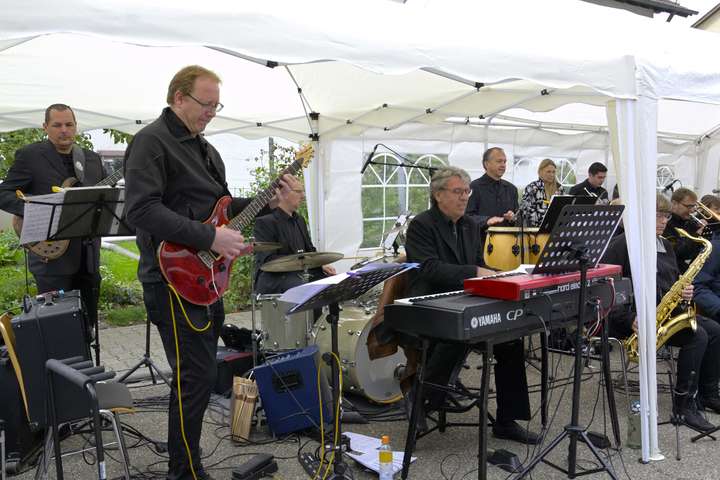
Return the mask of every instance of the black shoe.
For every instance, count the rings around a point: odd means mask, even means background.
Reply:
[[[539,436],[536,434],[520,426],[516,421],[502,422],[497,421],[492,428],[493,435],[497,438],[511,440],[526,444],[534,445],[539,443]]]
[[[692,428],[703,432],[712,430],[716,427],[707,420],[699,413],[695,399],[691,399],[685,407],[681,411],[681,420],[688,426]]]
[[[720,413],[720,397],[716,396],[711,397],[702,397],[699,401],[703,409],[712,411],[716,413]]]

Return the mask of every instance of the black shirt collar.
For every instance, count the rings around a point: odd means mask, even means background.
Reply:
[[[491,177],[486,173],[484,175],[480,177],[480,183],[489,184],[501,184],[502,182],[502,178],[496,180]]]
[[[290,216],[281,208],[277,207],[275,210],[275,215],[281,219],[286,220],[296,219],[297,217],[297,212],[293,212]]]
[[[434,208],[438,215],[440,219],[441,218],[444,223],[448,225],[449,225],[451,229],[455,223],[459,228],[464,222],[464,216],[460,217],[457,222],[454,222],[441,211],[437,205],[433,205],[433,210]]]
[[[203,144],[205,141],[202,134],[194,135],[192,134],[184,123],[170,107],[165,107],[162,113],[162,116],[166,123],[171,134],[181,142],[192,139],[197,139],[199,144]]]

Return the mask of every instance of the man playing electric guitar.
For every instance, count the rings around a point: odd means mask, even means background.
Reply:
[[[79,181],[79,185],[95,185],[106,176],[100,156],[75,144],[77,125],[73,110],[65,104],[53,104],[46,109],[43,127],[47,135],[47,140],[31,144],[16,151],[14,162],[0,186],[0,208],[21,218],[24,213],[24,202],[15,195],[18,190],[28,195],[52,194],[52,187],[62,185],[66,179],[73,177]],[[100,238],[69,240],[67,251],[57,258],[49,259],[28,251],[29,268],[36,281],[38,293],[56,290],[80,290],[89,325],[97,325],[97,306],[101,279],[99,271],[100,251]]]
[[[209,217],[218,199],[229,195],[225,178],[225,166],[219,154],[201,135],[208,124],[223,107],[220,101],[219,77],[213,72],[199,66],[188,66],[177,72],[170,83],[167,95],[167,105],[158,119],[138,132],[125,154],[126,218],[137,230],[136,239],[140,252],[138,277],[143,287],[144,300],[148,317],[158,328],[169,363],[173,371],[168,420],[169,479],[211,479],[201,464],[199,449],[203,418],[215,380],[217,343],[224,316],[222,298],[208,305],[197,305],[181,299],[174,288],[165,281],[156,254],[161,244],[184,245],[198,251],[209,251],[231,260],[250,251],[238,230],[202,222]],[[230,208],[235,215],[250,203],[252,199],[233,199]],[[290,189],[287,184],[288,179],[280,181],[278,195],[285,195]]]

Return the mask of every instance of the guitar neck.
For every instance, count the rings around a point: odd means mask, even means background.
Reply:
[[[294,175],[301,169],[301,161],[297,159],[279,174],[280,175],[266,188],[259,192],[253,200],[238,215],[233,218],[226,224],[226,228],[231,228],[238,231],[250,224],[258,213],[264,208],[273,197],[275,192],[280,186],[280,179],[283,175],[288,174]]]
[[[123,169],[118,169],[113,173],[102,180],[95,185],[98,186],[114,186],[117,182],[123,178]]]

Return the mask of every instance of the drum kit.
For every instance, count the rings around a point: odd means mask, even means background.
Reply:
[[[366,343],[382,286],[380,286],[373,292],[369,292],[342,308],[338,327],[339,335],[338,343],[343,376],[343,387],[344,391],[362,395],[375,403],[384,404],[396,402],[402,398],[399,382],[395,372],[407,362],[402,351],[383,359],[370,360]],[[330,328],[323,315],[320,319],[313,310],[292,314],[287,314],[292,304],[280,300],[281,294],[259,294],[252,297],[252,330],[256,332],[255,312],[257,303],[260,311],[261,327],[253,342],[253,353],[258,347],[263,354],[268,354],[315,345],[323,352],[331,350]],[[269,261],[260,267],[262,271],[275,273],[298,272],[307,282],[311,278],[309,270],[327,265],[343,258],[342,253],[328,252],[301,252]],[[255,251],[273,251],[281,248],[281,244],[257,241]],[[375,261],[390,262],[390,255],[363,262],[363,265]],[[330,368],[323,364],[323,371],[330,379]]]

